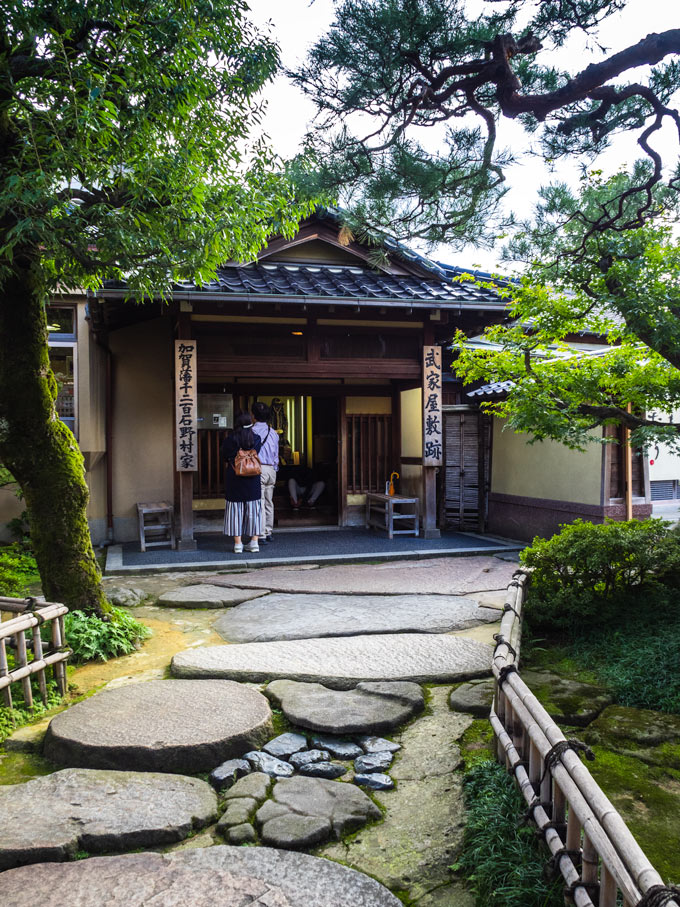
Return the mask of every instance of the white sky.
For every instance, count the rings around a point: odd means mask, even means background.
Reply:
[[[283,64],[292,69],[303,63],[308,49],[328,29],[333,17],[333,0],[248,0],[253,20],[262,28],[268,27],[280,46]],[[509,146],[517,156],[524,154],[524,160],[512,167],[507,176],[510,190],[507,196],[507,207],[521,216],[530,216],[540,186],[552,180],[573,181],[578,175],[578,162],[560,161],[553,175],[537,157],[527,154],[527,135],[517,123],[504,118],[499,125],[499,146]],[[262,125],[280,155],[288,158],[295,154],[315,112],[314,104],[280,75],[264,92],[269,106]],[[677,0],[629,0],[625,9],[604,22],[599,38],[614,53],[639,40],[647,34],[680,27],[680,5]],[[469,246],[463,251],[440,246],[432,256],[451,263],[495,270],[498,252]],[[579,70],[599,57],[599,51],[590,49],[580,37],[560,50],[551,60],[571,71]],[[596,166],[611,172],[643,155],[632,136],[621,136]],[[678,158],[678,145],[667,129],[666,134],[655,139],[652,144],[661,152],[665,162],[673,163]]]

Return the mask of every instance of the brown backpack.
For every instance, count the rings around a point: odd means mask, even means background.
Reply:
[[[248,477],[261,475],[261,463],[255,449],[245,450],[240,448],[234,459],[234,470],[237,476]]]

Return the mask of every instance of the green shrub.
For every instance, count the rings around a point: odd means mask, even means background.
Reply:
[[[654,594],[658,608],[668,609],[672,591],[678,587],[680,575],[680,538],[663,520],[649,519],[644,521],[612,522],[597,525],[579,520],[565,526],[551,539],[536,538],[521,556],[523,565],[534,568],[526,605],[525,616],[529,631],[551,634],[564,630],[569,635],[624,620],[636,612],[641,594]]]
[[[40,578],[35,560],[30,549],[25,543],[17,542],[0,547],[0,595],[10,597],[23,597],[29,594],[30,587],[40,583]]]
[[[124,608],[112,608],[110,620],[106,621],[96,616],[78,610],[70,612],[65,616],[65,632],[67,644],[73,651],[72,661],[78,663],[94,660],[105,661],[109,658],[128,654],[136,648],[137,644],[148,637],[151,631],[143,624],[132,617]]]
[[[478,764],[467,773],[464,780],[464,795],[468,814],[462,851],[458,861],[452,868],[461,872],[468,882],[480,907],[556,907],[563,904],[563,882],[559,879],[552,883],[546,880],[544,871],[548,860],[547,851],[542,851],[536,839],[534,827],[520,824],[521,816],[527,811],[525,801],[513,781],[501,766],[494,762],[486,761]]]

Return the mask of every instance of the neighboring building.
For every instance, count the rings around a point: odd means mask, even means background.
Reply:
[[[383,491],[392,471],[400,473],[399,492],[420,496],[429,535],[439,526],[491,532],[523,539],[555,531],[557,524],[580,516],[595,520],[621,513],[616,457],[609,446],[577,454],[557,444],[530,445],[478,411],[484,388],[469,397],[450,370],[449,340],[458,327],[471,336],[504,317],[505,304],[492,290],[450,280],[461,271],[435,264],[395,243],[388,247],[386,259],[375,266],[371,249],[356,242],[342,242],[337,219],[331,214],[309,218],[292,240],[274,239],[252,264],[225,264],[208,286],[178,285],[169,304],[125,302],[125,287],[111,284],[94,296],[58,299],[50,313],[53,366],[60,377],[59,414],[72,425],[84,454],[91,497],[89,516],[94,541],[137,539],[137,501],[174,501],[184,545],[190,547],[194,525],[222,508],[223,467],[219,455],[220,440],[237,411],[248,409],[256,398],[272,404],[286,462],[282,479],[307,464],[323,476],[327,487],[316,511],[294,512],[289,507],[285,480],[278,489],[277,512],[281,524],[362,525],[366,492]],[[178,339],[195,346],[198,468],[193,472],[177,472],[178,456],[175,344]],[[443,468],[423,466],[423,348],[443,347]],[[636,516],[649,510],[644,468],[637,474]],[[17,505],[6,493],[0,500],[0,522],[5,523]]]

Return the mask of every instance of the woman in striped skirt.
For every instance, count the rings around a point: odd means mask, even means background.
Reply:
[[[244,413],[236,417],[234,430],[222,443],[222,456],[225,462],[225,497],[226,501],[224,531],[226,536],[234,536],[234,553],[259,551],[258,539],[262,532],[261,481],[260,476],[238,476],[234,470],[234,459],[239,450],[260,450],[262,440],[252,431],[250,414]],[[243,547],[242,535],[250,536],[250,542]]]

